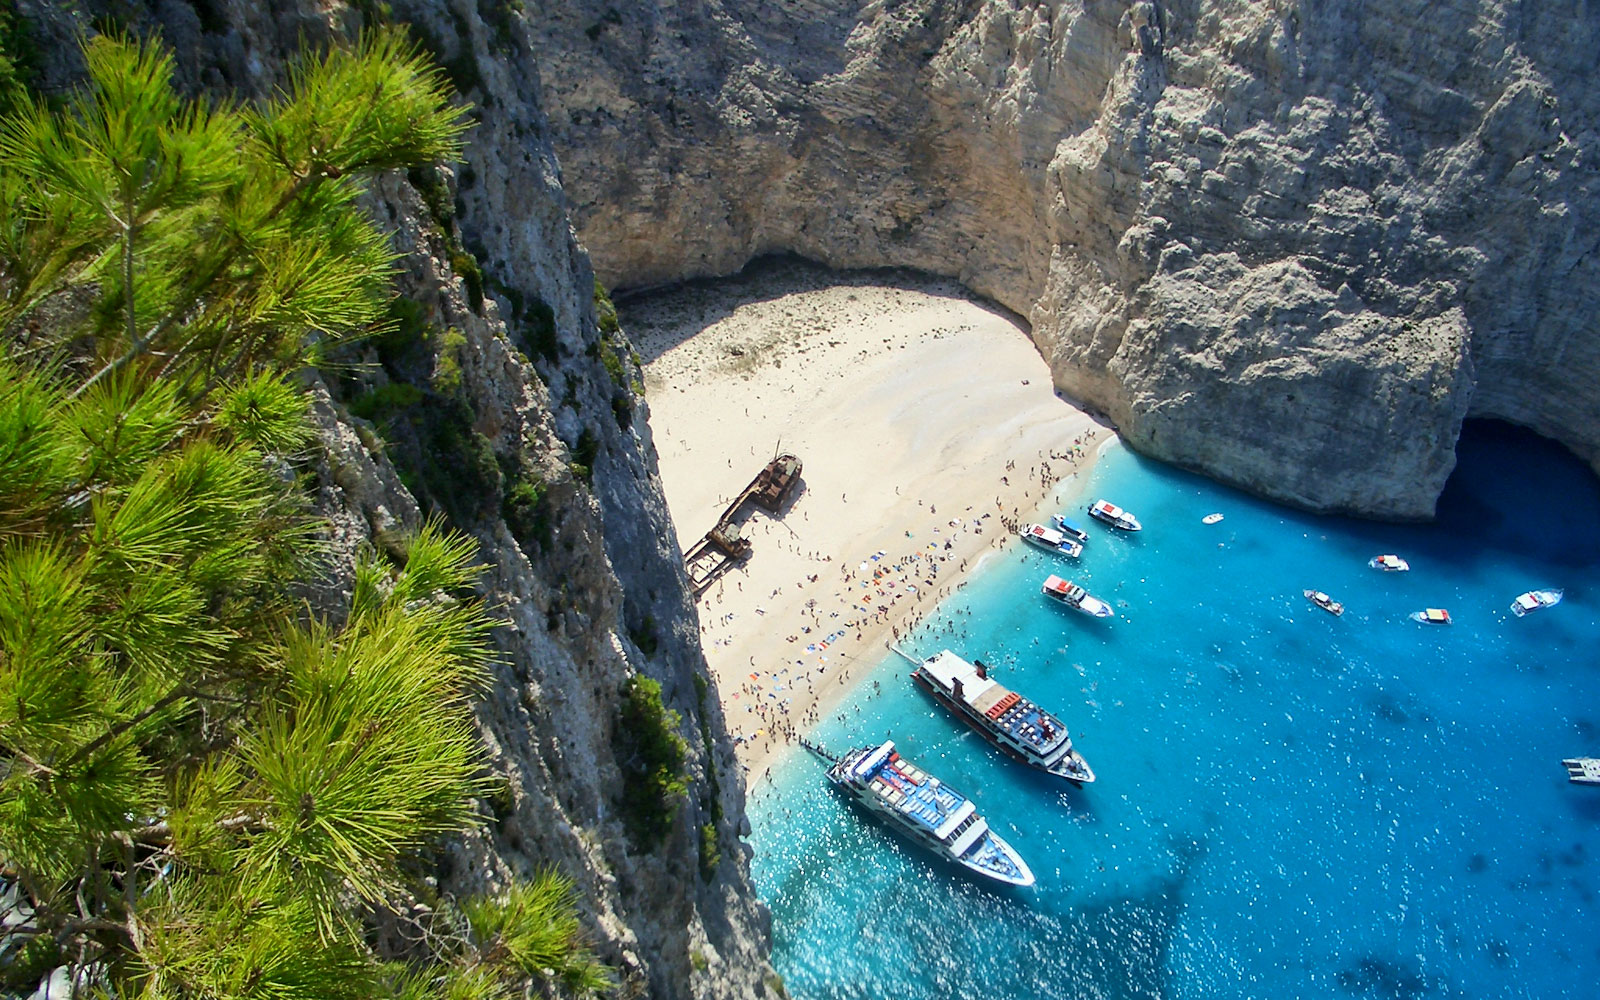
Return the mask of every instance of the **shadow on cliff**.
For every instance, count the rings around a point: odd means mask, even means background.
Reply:
[[[1026,333],[1029,329],[1026,319],[997,303],[978,295],[954,280],[904,268],[878,268],[859,270],[835,270],[796,254],[779,254],[755,258],[735,275],[713,278],[697,278],[671,285],[613,291],[613,298],[624,330],[631,332],[650,330],[652,335],[632,337],[645,365],[748,304],[773,301],[793,294],[846,287],[887,287],[969,300],[1011,321]]]

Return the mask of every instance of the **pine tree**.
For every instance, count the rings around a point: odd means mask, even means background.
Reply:
[[[482,683],[490,622],[472,595],[474,543],[431,524],[412,537],[399,564],[372,554],[358,566],[349,613],[339,623],[317,620],[290,594],[313,568],[317,528],[288,464],[314,444],[293,374],[340,340],[374,333],[387,305],[393,257],[383,234],[354,207],[364,176],[457,156],[464,124],[435,71],[397,34],[376,34],[296,63],[284,93],[256,107],[186,102],[173,93],[171,57],[155,45],[104,35],[85,43],[89,85],[60,110],[29,102],[0,126],[0,548],[0,876],[16,904],[0,939],[0,978],[22,990],[55,967],[119,995],[155,998],[513,996],[535,981],[575,993],[603,992],[611,979],[581,944],[568,883],[553,874],[458,910],[443,904],[408,965],[381,961],[367,943],[366,922],[409,894],[418,851],[473,822],[473,798],[487,787],[467,700]]]

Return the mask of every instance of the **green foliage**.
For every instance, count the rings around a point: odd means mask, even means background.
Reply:
[[[518,964],[442,933],[418,942],[417,968],[401,971],[377,962],[364,919],[407,890],[420,849],[474,821],[472,798],[488,790],[467,700],[483,681],[488,621],[471,594],[476,543],[431,526],[360,561],[341,624],[315,619],[293,594],[313,573],[316,527],[286,461],[313,439],[292,370],[315,355],[313,340],[359,334],[389,313],[387,336],[406,337],[415,311],[387,305],[388,254],[379,231],[354,210],[358,176],[453,152],[461,126],[429,70],[390,35],[300,63],[288,90],[263,108],[207,108],[172,96],[170,57],[155,47],[102,37],[86,45],[92,85],[57,114],[37,104],[0,121],[0,315],[9,349],[0,360],[0,761],[0,859],[34,914],[27,926],[7,928],[6,987],[30,990],[28,978],[57,960],[100,969],[96,992],[145,998],[519,996],[531,975]],[[88,321],[41,305],[61,295],[91,300]],[[413,403],[399,387],[371,403],[373,413]],[[569,936],[565,957],[581,967],[588,953]]]
[[[373,420],[385,419],[397,412],[418,404],[424,397],[423,392],[410,384],[397,382],[388,382],[364,393],[349,403],[348,408],[351,413],[364,419]]]
[[[265,452],[283,455],[296,453],[311,442],[312,434],[306,422],[306,401],[304,396],[280,375],[263,371],[224,387],[215,420],[218,426],[232,433],[234,437]]]
[[[428,328],[425,309],[421,304],[409,299],[397,297],[389,301],[383,325],[376,339],[376,344],[380,356],[387,360],[400,359],[425,342]]]
[[[703,758],[706,762],[708,782],[706,794],[710,821],[701,827],[700,864],[702,877],[709,881],[713,876],[721,858],[718,834],[718,827],[724,815],[721,803],[720,785],[707,706],[709,683],[704,676],[697,673],[692,676],[696,692],[698,724],[702,743]]]
[[[628,384],[621,358],[613,346],[607,341],[603,339],[600,343],[600,359],[615,387],[626,389]]]
[[[432,382],[434,390],[444,396],[454,396],[460,393],[462,385],[462,376],[460,364],[460,355],[467,342],[465,336],[457,329],[451,326],[444,334],[441,340]]]
[[[607,27],[620,25],[622,20],[619,12],[613,7],[608,7],[600,19],[585,28],[585,34],[592,42],[597,41]]]
[[[38,984],[51,970],[67,961],[52,938],[46,937],[35,937],[5,953],[5,962],[0,962],[0,987],[19,996],[26,996],[32,994]]]
[[[647,615],[638,626],[629,630],[629,636],[639,650],[647,657],[653,656],[659,647],[658,624],[652,615]]]
[[[455,218],[454,199],[438,168],[430,164],[411,168],[407,173],[407,178],[423,200],[436,224],[447,234],[453,229]]]
[[[633,404],[631,398],[624,393],[613,394],[611,401],[612,411],[620,429],[625,430],[630,429],[633,416]]]
[[[574,475],[586,483],[591,481],[594,464],[599,452],[600,442],[598,437],[591,429],[586,427],[580,433],[579,439],[572,452],[573,458],[571,466]]]
[[[77,351],[94,371],[77,392],[130,365],[204,389],[265,365],[285,369],[316,360],[329,344],[367,332],[383,315],[393,262],[385,235],[355,207],[363,176],[457,154],[464,125],[461,112],[446,105],[441,80],[407,43],[391,32],[373,32],[355,46],[298,61],[286,91],[259,107],[215,106],[179,98],[172,87],[172,57],[155,45],[102,35],[85,44],[90,83],[58,112],[34,102],[0,122],[0,331],[12,338],[24,331],[30,352]],[[37,331],[44,304],[73,293],[91,300],[85,319]]]
[[[552,541],[553,527],[549,510],[545,503],[547,489],[542,479],[534,473],[511,480],[502,502],[502,516],[518,541],[527,551],[533,542],[548,550]]]
[[[451,268],[463,281],[469,303],[474,312],[482,313],[484,290],[484,276],[474,256],[466,251],[459,251],[451,254],[450,259]]]
[[[490,441],[473,427],[472,410],[458,398],[454,400],[437,400],[438,405],[429,407],[425,419],[420,472],[423,487],[441,508],[457,519],[470,519],[495,509],[502,496],[503,476]]]
[[[620,326],[616,310],[607,292],[597,276],[594,281],[593,297],[597,315],[598,325],[602,334],[608,336],[617,334],[620,330]]]
[[[709,822],[700,826],[699,853],[699,863],[702,877],[708,880],[712,878],[721,860],[718,834],[716,824]]]
[[[536,300],[530,305],[525,335],[530,348],[537,354],[553,364],[560,359],[560,345],[553,308],[541,300]]]
[[[17,10],[15,0],[0,0],[0,114],[9,113],[27,100],[29,88],[37,71],[39,53],[26,20]]]
[[[369,27],[374,27],[387,24],[391,21],[393,14],[391,4],[383,0],[352,0],[351,7],[361,14],[364,26]]]
[[[615,985],[610,970],[597,961],[584,945],[575,909],[571,880],[546,870],[529,882],[516,882],[502,898],[468,901],[462,908],[478,948],[484,955],[502,959],[533,980],[551,980],[569,995],[590,996],[605,992]]]
[[[630,836],[641,848],[652,849],[661,843],[671,831],[678,805],[688,790],[685,766],[687,744],[677,731],[681,723],[681,714],[662,705],[660,684],[653,679],[635,674],[624,684],[623,699],[614,742],[624,776],[623,799],[623,820]]]

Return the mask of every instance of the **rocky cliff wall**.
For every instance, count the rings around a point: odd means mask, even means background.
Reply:
[[[743,778],[731,749],[698,642],[698,627],[658,477],[638,372],[620,332],[602,328],[590,265],[572,233],[540,103],[534,52],[512,4],[405,0],[364,12],[408,24],[475,104],[465,163],[454,169],[384,177],[366,200],[399,252],[400,327],[308,383],[322,447],[306,468],[329,529],[331,560],[307,596],[325,614],[347,605],[355,554],[366,545],[389,550],[432,511],[480,543],[487,606],[507,623],[495,633],[500,657],[477,713],[492,769],[505,789],[482,802],[483,829],[446,846],[429,877],[440,891],[460,895],[499,890],[512,878],[552,866],[576,880],[586,928],[601,958],[620,970],[628,996],[726,998],[773,997],[766,915],[749,884]],[[180,77],[190,90],[245,97],[267,94],[283,82],[286,59],[305,41],[315,45],[360,26],[364,10],[320,3],[170,2],[58,5],[20,3],[46,59],[45,89],[70,87],[77,75],[75,33],[109,18],[138,33],[158,30],[177,55]],[[637,672],[657,679],[689,745],[690,793],[661,846],[640,848],[625,831],[620,800],[625,779],[614,741],[625,678]],[[395,382],[412,386],[421,400],[373,409],[374,390]],[[703,826],[714,829],[715,860],[702,846]]]
[[[898,2],[715,0],[624,4],[579,0],[540,3],[531,15],[551,126],[580,236],[607,283],[630,287],[733,271],[755,255],[785,249],[840,267],[898,264],[949,275],[1026,316],[1061,389],[1107,411],[1137,448],[1251,490],[1311,508],[1398,517],[1426,517],[1451,468],[1458,427],[1465,416],[1503,417],[1557,439],[1600,468],[1599,203],[1600,94],[1592,86],[1600,7],[1513,0],[905,0]]]

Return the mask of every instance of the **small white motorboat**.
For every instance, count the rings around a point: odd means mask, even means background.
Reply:
[[[1558,590],[1542,590],[1525,592],[1517,597],[1510,606],[1510,610],[1518,617],[1522,617],[1532,611],[1560,603],[1564,595],[1564,591]]]
[[[1208,525],[1219,523],[1224,519],[1224,514],[1220,513],[1212,513],[1207,515],[1202,518],[1202,523]]]
[[[1106,618],[1113,617],[1113,612],[1109,604],[1088,594],[1084,588],[1054,575],[1050,575],[1041,587],[1044,595],[1059,603],[1096,618]]]
[[[1320,591],[1306,588],[1302,593],[1307,599],[1320,608],[1336,616],[1341,616],[1345,608],[1341,603],[1332,599],[1330,595]]]
[[[1414,621],[1431,624],[1451,624],[1450,614],[1446,609],[1436,608],[1427,608],[1421,611],[1413,612],[1409,617]]]
[[[1087,509],[1090,515],[1115,528],[1126,531],[1142,531],[1142,526],[1136,517],[1130,512],[1103,499],[1099,499]]]
[[[1037,524],[1026,524],[1019,531],[1020,536],[1029,543],[1048,552],[1076,558],[1082,554],[1083,546],[1081,542],[1065,536],[1062,532]]]
[[[1410,567],[1407,561],[1397,555],[1391,554],[1382,554],[1372,558],[1368,564],[1371,568],[1393,572],[1399,572],[1408,571]]]

